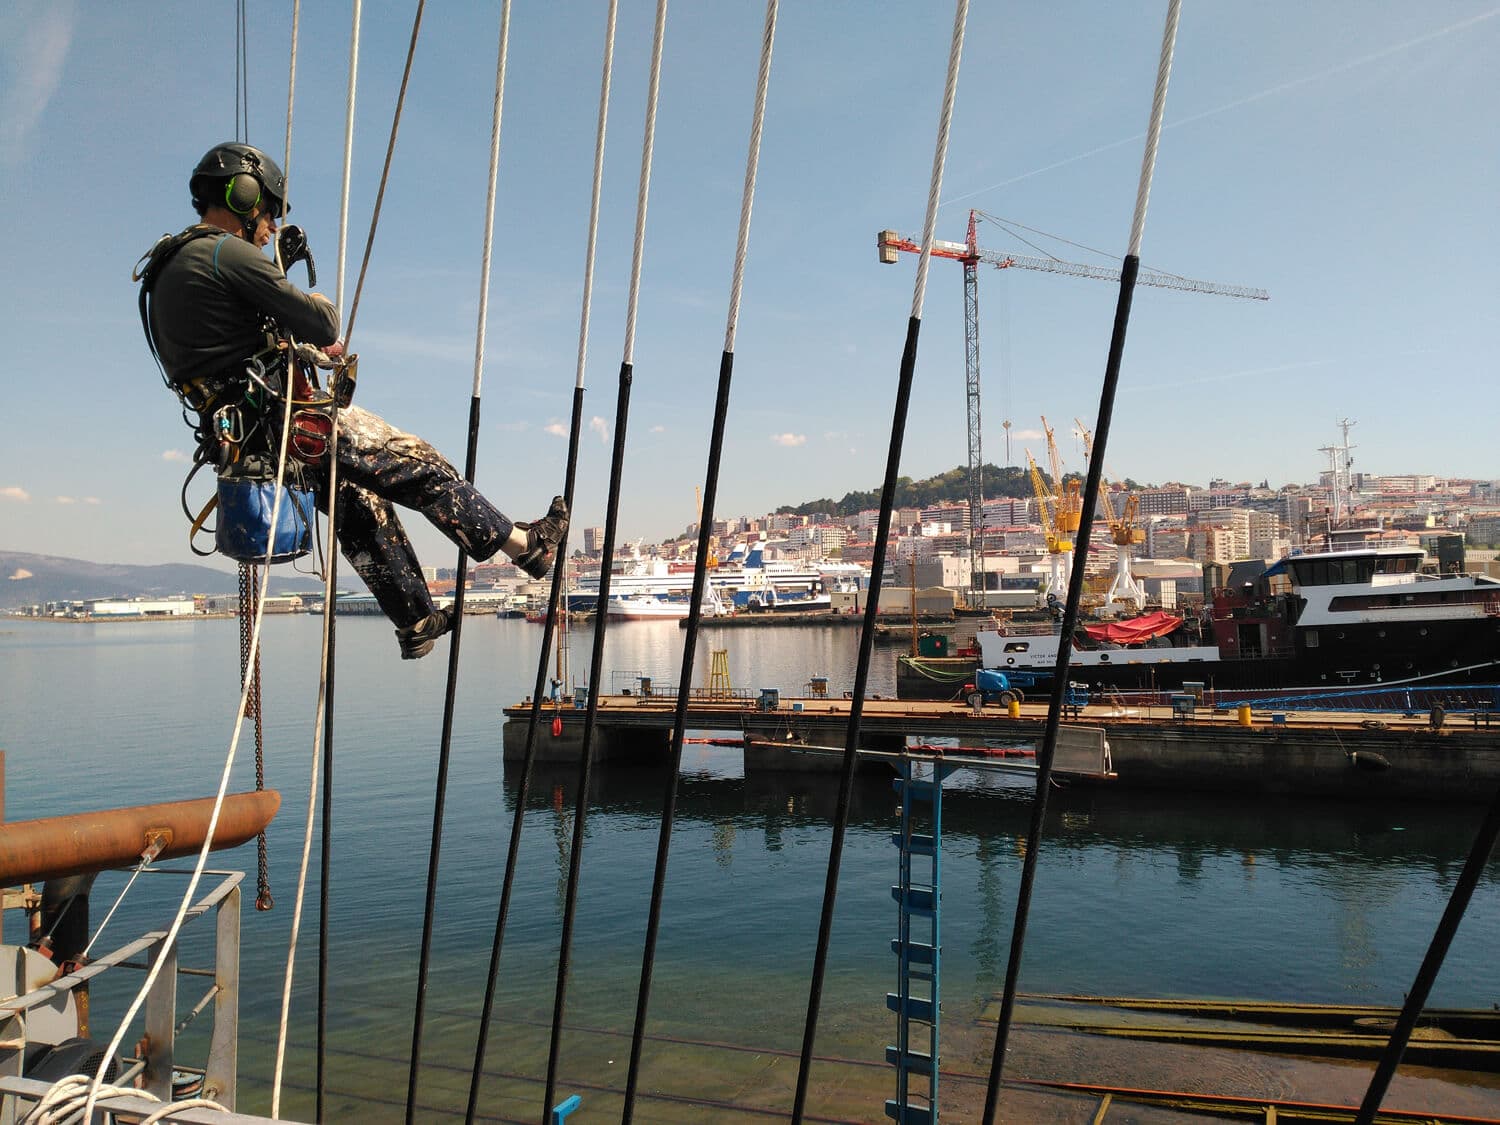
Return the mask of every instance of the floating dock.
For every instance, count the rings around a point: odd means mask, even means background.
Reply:
[[[1174,711],[1166,707],[1118,708],[1097,704],[1072,710],[1061,725],[1055,768],[1059,781],[1083,785],[1365,799],[1412,799],[1465,802],[1488,801],[1500,783],[1500,725],[1455,718],[1436,728],[1427,717],[1389,716],[1374,720],[1368,713]],[[744,741],[746,770],[836,771],[847,736],[850,700],[825,697],[790,699],[769,688],[759,694],[711,698],[696,690],[689,704],[686,729]],[[992,767],[1002,765],[1006,750],[1035,750],[1044,735],[1046,704],[1021,703],[1018,718],[993,706],[978,713],[957,703],[869,699],[864,702],[861,730],[862,769],[890,768],[879,758],[904,752],[933,754]],[[596,762],[666,760],[676,705],[675,691],[599,697],[593,748]],[[586,712],[581,701],[544,702],[537,734],[538,761],[577,762]],[[504,752],[508,761],[525,757],[530,700],[505,708]],[[1012,768],[1035,768],[1017,761]]]

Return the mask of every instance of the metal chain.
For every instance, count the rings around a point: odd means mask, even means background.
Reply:
[[[252,668],[250,658],[252,623],[256,616],[259,586],[256,565],[242,562],[239,568],[239,603],[241,674],[242,689],[248,676],[251,688],[245,694],[244,717],[252,719],[254,723],[256,791],[265,789],[260,654],[257,650]],[[269,868],[266,836],[263,830],[257,838],[258,868],[255,906],[258,911],[270,911],[274,905],[269,884]]]

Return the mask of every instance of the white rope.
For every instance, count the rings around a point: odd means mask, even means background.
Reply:
[[[938,207],[966,23],[968,0],[957,0],[947,74],[931,175],[928,204],[925,218],[911,312],[912,320],[921,319],[929,263]]]
[[[316,808],[322,782],[321,765],[336,606],[335,571],[337,546],[338,447],[338,410],[336,404],[330,408],[330,430],[327,453],[326,517],[329,530],[330,559],[324,574],[324,612],[321,635],[319,687],[315,709],[308,796],[301,857],[289,935],[273,1073],[271,1117],[279,1118],[296,958],[306,894]],[[348,211],[350,194],[355,97],[362,0],[354,0],[346,107],[344,160],[338,238],[338,273],[334,306],[341,309],[346,258]]]
[[[107,1066],[119,1048],[126,1031],[154,985],[181,928],[204,871],[213,843],[245,721],[248,698],[256,677],[247,673],[243,682],[234,726],[204,839],[187,887],[158,953],[140,989],[110,1040],[89,1090],[83,1120],[90,1121]],[[245,667],[253,670],[258,653],[270,573],[270,559],[275,548],[275,534],[282,506],[289,441],[293,394],[289,374],[283,385],[285,403],[274,498],[270,520],[271,533],[268,537],[266,565],[262,567],[256,612]]]
[[[1180,9],[1180,0],[1169,0],[1167,20],[1165,25],[1146,144],[1144,151],[1133,220],[1127,254],[1139,257],[1164,112],[1165,100],[1173,59]]]
[[[767,0],[757,87],[742,198],[742,205],[726,327],[724,349],[726,353],[733,353],[740,305],[756,181],[778,7],[778,0]]]
[[[648,91],[648,97],[637,199],[637,212],[624,346],[623,363],[633,364],[633,350],[639,292],[639,285],[643,259],[647,206],[654,145],[654,137],[663,47],[667,0],[658,0],[656,15]]]
[[[87,1087],[91,1081],[86,1075],[72,1075],[57,1082],[20,1120],[23,1125],[63,1125],[83,1108]],[[122,1098],[136,1099],[160,1106],[148,1116],[141,1119],[138,1125],[155,1125],[170,1115],[187,1109],[202,1108],[226,1113],[230,1112],[226,1106],[207,1098],[195,1097],[163,1104],[160,1098],[142,1089],[109,1085],[100,1088],[98,1096],[109,1099]]]
[[[342,319],[345,311],[343,299],[346,263],[348,215],[352,177],[352,150],[354,127],[355,94],[357,81],[362,0],[354,0],[349,53],[349,71],[346,95],[345,142],[343,158],[343,175],[339,225],[335,303]]]
[[[252,670],[256,667],[272,558],[276,549],[276,531],[279,527],[284,496],[294,394],[293,379],[294,352],[288,350],[282,386],[284,407],[277,463],[276,486],[271,511],[265,558],[256,599],[256,611],[234,727],[205,835],[192,875],[158,954],[141,987],[111,1039],[88,1091],[83,1116],[85,1121],[91,1120],[106,1069],[117,1051],[127,1030],[155,983],[182,926],[210,855],[244,725],[249,695],[257,679]],[[292,107],[289,101],[286,129],[287,165],[289,169],[292,125]],[[295,21],[292,49],[293,75],[288,87],[294,87],[296,45]],[[275,246],[277,260],[280,265],[279,245]]]
[[[288,944],[273,1075],[271,1116],[279,1119],[279,1114],[285,1055],[289,1031],[289,1018],[295,961],[309,869],[313,826],[321,780],[320,772],[336,595],[334,584],[334,567],[331,561],[324,574],[324,612],[321,635],[320,678],[315,712],[308,798],[301,857]],[[338,411],[336,405],[331,411],[328,451],[327,518],[329,526],[330,553],[337,551],[336,526],[338,475],[337,469]]]
[[[150,1115],[140,1120],[139,1125],[155,1125],[169,1116],[181,1111],[198,1108],[214,1110],[223,1113],[233,1112],[225,1106],[211,1099],[200,1097],[193,1097],[165,1104]]]
[[[508,45],[508,36],[511,5],[510,0],[502,0],[501,16],[493,108],[489,171],[482,249],[482,259],[472,395],[477,399],[481,393],[489,295],[494,222]]]
[[[602,187],[602,173],[607,128],[608,106],[611,82],[618,0],[610,0],[608,7],[606,33],[602,68],[590,214],[588,229],[575,384],[576,389],[584,388],[592,294]]]
[[[76,1074],[59,1080],[20,1120],[21,1125],[62,1125],[87,1104],[91,1104],[90,1096],[94,1091],[94,1082],[87,1075]],[[160,1103],[159,1098],[143,1090],[109,1085],[97,1086],[97,1096],[108,1098],[132,1096],[154,1103]]]

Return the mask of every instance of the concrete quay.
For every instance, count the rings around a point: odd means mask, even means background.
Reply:
[[[1403,799],[1454,802],[1488,801],[1500,784],[1500,725],[1453,719],[1435,730],[1427,717],[1328,712],[1251,712],[1248,727],[1234,711],[1173,715],[1167,708],[1115,709],[1096,703],[1063,720],[1054,768],[1060,781],[1076,785],[1352,799]],[[1026,749],[1034,749],[1044,735],[1046,704],[1022,704],[1018,719],[995,707],[976,714],[964,705],[926,701],[866,700],[861,725],[861,769],[890,769],[887,759],[917,744],[957,740],[940,751],[946,760],[971,762],[977,767],[1027,769]],[[760,699],[699,699],[696,692],[687,716],[687,731],[744,740],[746,770],[836,771],[846,736],[850,702],[844,699],[779,697],[771,709]],[[601,696],[593,734],[596,763],[662,761],[669,753],[675,697]],[[538,762],[577,762],[586,712],[567,701],[543,704],[537,735]],[[525,757],[530,701],[505,708],[504,753],[507,762]]]

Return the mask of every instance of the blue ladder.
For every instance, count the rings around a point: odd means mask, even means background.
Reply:
[[[899,775],[892,783],[901,800],[900,830],[890,836],[899,853],[899,883],[890,889],[898,908],[898,935],[890,944],[898,959],[898,992],[886,994],[887,1008],[898,1016],[896,1043],[886,1049],[886,1060],[896,1068],[896,1097],[886,1102],[886,1115],[901,1125],[934,1125],[938,1120],[940,989],[941,817],[942,781],[958,767],[932,762],[929,778],[918,777],[919,764],[905,759],[896,763]],[[928,833],[916,831],[923,812],[928,812]]]

